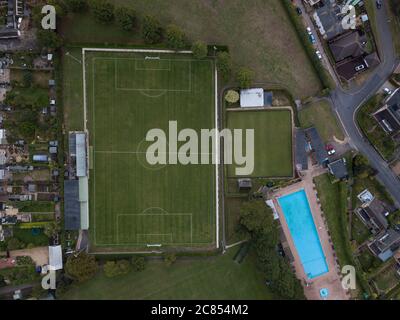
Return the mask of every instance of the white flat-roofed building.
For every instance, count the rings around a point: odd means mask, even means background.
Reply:
[[[248,89],[242,90],[240,92],[240,105],[242,108],[257,107],[263,107],[264,105],[264,89],[260,88],[250,88],[252,89]]]
[[[61,244],[57,246],[49,246],[49,270],[54,270],[54,271],[63,269],[62,252]]]
[[[87,175],[87,167],[86,146],[86,135],[83,133],[76,133],[75,137],[76,139],[76,164],[77,176],[79,177],[83,177]]]

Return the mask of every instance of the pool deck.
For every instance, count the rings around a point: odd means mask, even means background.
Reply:
[[[304,288],[305,297],[309,300],[323,300],[320,295],[320,289],[325,288],[329,289],[329,297],[325,300],[347,300],[351,297],[348,292],[342,288],[339,266],[337,266],[333,248],[323,219],[317,194],[314,188],[313,178],[327,172],[326,170],[318,168],[312,169],[304,173],[302,177],[302,181],[279,190],[273,194],[273,200],[278,212],[282,228],[285,235],[294,258],[293,264],[295,269],[297,278],[301,280]],[[291,235],[281,207],[278,202],[278,198],[291,193],[301,190],[305,190],[319,238],[325,255],[329,271],[322,275],[312,279],[308,279],[305,273]]]

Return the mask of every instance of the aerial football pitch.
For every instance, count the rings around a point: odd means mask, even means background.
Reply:
[[[146,159],[146,151],[151,143],[145,140],[148,131],[155,128],[161,129],[168,133],[169,121],[177,121],[178,129],[191,128],[198,132],[202,129],[211,129],[216,127],[215,71],[214,60],[196,60],[190,53],[177,53],[157,51],[120,50],[83,49],[84,98],[85,102],[85,127],[89,134],[90,200],[90,227],[89,231],[92,249],[99,251],[125,251],[156,247],[215,247],[218,242],[217,168],[215,164],[201,165],[162,164],[150,165]]]

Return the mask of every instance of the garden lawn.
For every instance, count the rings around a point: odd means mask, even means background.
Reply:
[[[340,140],[344,140],[344,135],[338,121],[332,111],[331,106],[329,102],[325,100],[322,100],[317,102],[311,103],[305,106],[301,110],[298,114],[301,126],[304,128],[315,126],[324,142],[327,143],[333,140],[333,136]]]
[[[106,278],[102,272],[93,279],[83,284],[74,286],[60,298],[65,299],[129,299],[135,300],[150,299],[154,300],[173,299],[192,299],[196,300],[205,299],[209,300],[216,299],[230,299],[239,300],[254,299],[269,300],[277,298],[268,288],[263,280],[263,275],[255,268],[255,258],[249,254],[241,264],[234,262],[233,258],[239,247],[229,249],[225,255],[206,258],[179,258],[172,266],[168,267],[160,260],[150,261],[144,271],[137,273],[133,272],[114,278]]]

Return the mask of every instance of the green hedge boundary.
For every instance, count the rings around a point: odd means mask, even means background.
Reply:
[[[293,5],[290,0],[283,0],[282,3],[297,33],[299,39],[302,43],[303,47],[311,62],[319,78],[325,89],[333,90],[337,87],[334,82],[323,66],[321,62],[316,55],[314,46],[310,43],[309,38],[301,19],[297,14]]]

